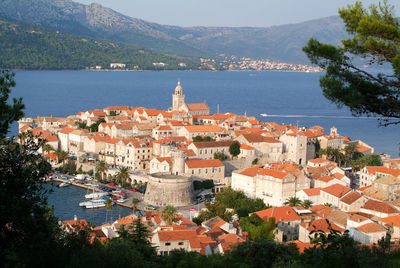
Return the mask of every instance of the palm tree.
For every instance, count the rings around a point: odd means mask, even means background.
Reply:
[[[113,205],[111,199],[109,198],[105,201],[106,215],[106,222],[107,224],[108,213],[112,208]]]
[[[42,149],[43,152],[47,152],[48,155],[50,151],[54,151],[54,148],[50,145],[48,143],[44,143],[46,144],[43,144]]]
[[[170,205],[168,205],[163,209],[161,217],[168,225],[172,225],[172,223],[176,221],[177,211],[178,210],[174,207]]]
[[[108,170],[108,166],[105,161],[101,160],[97,163],[96,169],[97,167],[97,171],[101,174],[102,180],[104,180],[104,176],[107,170]]]
[[[137,208],[139,201],[137,198],[132,198],[132,204],[133,214],[136,210],[137,212]]]
[[[310,200],[305,200],[302,202],[302,206],[307,209],[310,208],[313,204],[314,203]]]
[[[345,162],[346,168],[347,166],[351,160],[353,160],[354,155],[356,151],[356,145],[354,144],[349,144],[344,148],[345,156]]]
[[[117,176],[121,181],[121,185],[124,186],[126,182],[126,181],[129,177],[129,168],[125,167],[119,167],[119,173],[118,171]]]
[[[57,158],[57,162],[62,161],[63,165],[64,166],[66,158],[68,157],[68,153],[60,149],[59,149],[56,151],[55,152]]]
[[[296,197],[291,197],[287,199],[284,204],[287,205],[292,206],[290,207],[301,206],[302,204],[302,203],[300,199]]]

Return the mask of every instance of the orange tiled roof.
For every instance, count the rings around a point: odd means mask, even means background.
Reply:
[[[224,251],[226,251],[232,249],[232,247],[240,243],[246,242],[245,241],[245,239],[240,236],[236,234],[230,233],[232,234],[226,234],[218,236],[218,239]]]
[[[371,199],[367,201],[362,208],[369,210],[385,213],[391,214],[395,213],[399,213],[399,211],[388,204],[388,203],[377,201]]]
[[[73,128],[65,127],[64,128],[58,131],[58,133],[68,134],[74,130]]]
[[[233,171],[238,173],[239,173],[239,174],[251,177],[255,177],[258,173],[258,171],[264,166],[262,165],[259,165],[255,166],[241,170],[237,171]]]
[[[360,152],[361,153],[366,152],[372,149],[369,147],[358,144],[356,146],[356,151]]]
[[[352,192],[348,194],[341,198],[340,201],[345,203],[349,205],[353,203],[358,200],[358,199],[362,197],[361,195],[356,192]]]
[[[374,222],[370,223],[367,223],[358,227],[356,227],[356,229],[362,232],[367,233],[382,232],[386,232],[386,229],[378,224]]]
[[[390,226],[395,226],[400,227],[400,215],[396,215],[387,217],[384,218],[380,218],[379,221],[383,222]]]
[[[324,218],[328,217],[331,213],[333,209],[330,207],[329,207],[322,205],[316,205],[312,207],[311,208],[310,210],[317,215],[323,218]]]
[[[245,144],[241,144],[240,147],[240,149],[247,150],[253,150],[255,149],[251,146]]]
[[[287,221],[292,221],[299,220],[301,219],[291,206],[284,206],[282,207],[276,207],[254,212],[254,214],[258,215],[260,218],[266,221],[271,217],[275,218],[276,222]]]
[[[185,126],[185,128],[188,132],[192,133],[199,132],[219,132],[224,131],[224,129],[218,126],[210,125],[196,125],[194,126]]]
[[[257,173],[260,175],[264,175],[282,179],[289,175],[288,173],[274,170],[270,169],[262,169]]]
[[[389,168],[382,166],[367,166],[365,167],[368,173],[371,174],[376,175],[377,172],[391,175],[395,177],[400,176],[400,170]]]
[[[185,163],[188,167],[189,168],[197,168],[214,167],[219,167],[224,166],[222,162],[218,159],[211,159],[209,160],[186,160]]]
[[[280,141],[273,138],[267,137],[265,137],[259,134],[249,133],[251,134],[242,134],[242,135],[248,142],[253,143],[259,143],[263,142],[268,143],[281,143]]]
[[[194,146],[197,148],[202,148],[219,147],[229,147],[235,141],[231,140],[227,140],[225,141],[219,141],[201,142],[193,142]]]
[[[329,176],[323,176],[319,178],[316,178],[316,179],[324,182],[328,182],[334,179],[333,177]]]
[[[199,239],[197,238],[197,234],[195,230],[175,230],[171,231],[158,231],[157,234],[158,232],[159,241],[165,242],[170,241],[183,241],[188,240],[192,249],[200,249],[201,247]]]
[[[319,158],[314,158],[316,159],[311,159],[307,161],[315,164],[320,164],[327,163],[331,162],[331,161]]]
[[[209,108],[206,103],[194,103],[190,104],[186,104],[189,110],[193,111],[196,110],[209,110]]]
[[[351,188],[338,184],[336,184],[329,186],[322,189],[321,190],[325,192],[340,198],[346,194],[351,191]]]
[[[330,231],[330,228],[337,231],[343,232],[346,231],[342,228],[331,222],[328,223],[327,219],[318,219],[308,223],[307,222],[301,223],[301,226],[305,227],[309,232],[314,231],[321,231],[327,233],[331,232]]]
[[[171,157],[158,157],[160,158],[155,158],[161,163],[165,161],[170,165],[171,165]]]
[[[118,110],[130,110],[129,107],[130,106],[110,106],[103,109],[106,110],[113,111]]]
[[[304,192],[309,196],[321,195],[320,194],[320,192],[321,188],[313,188],[309,189],[303,189]]]

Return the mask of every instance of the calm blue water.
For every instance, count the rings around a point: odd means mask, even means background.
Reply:
[[[82,71],[17,71],[15,78],[17,85],[13,92],[13,96],[23,97],[26,108],[26,116],[65,116],[83,111],[114,105],[142,106],[150,108],[165,109],[171,106],[171,98],[178,79],[181,80],[187,103],[207,101],[212,113],[217,112],[217,103],[221,112],[231,112],[256,116],[265,121],[274,121],[278,123],[297,124],[303,126],[321,125],[328,131],[332,125],[336,126],[341,134],[347,135],[352,139],[361,139],[375,148],[378,153],[389,153],[394,157],[398,157],[398,150],[400,139],[400,126],[378,127],[376,118],[353,118],[346,108],[339,109],[324,98],[319,85],[319,73],[263,72],[174,72],[104,72]],[[265,118],[259,117],[261,113],[276,115]],[[11,134],[18,132],[15,125]]]
[[[70,186],[62,188],[55,187],[59,183],[50,183],[45,185],[45,189],[50,189],[54,190],[46,196],[48,196],[48,202],[50,206],[54,206],[55,209],[54,214],[61,220],[73,220],[75,215],[80,219],[85,219],[89,222],[94,222],[98,225],[104,224],[106,219],[106,208],[88,209],[79,207],[79,203],[85,201],[84,195],[88,192],[84,189],[73,186]],[[118,218],[126,216],[132,213],[132,209],[126,208],[116,205],[115,204],[109,212],[107,221],[110,222],[117,220]]]

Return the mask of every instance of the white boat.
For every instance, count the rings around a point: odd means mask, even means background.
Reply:
[[[265,117],[269,116],[265,113],[260,114],[261,116]]]
[[[120,198],[117,200],[115,200],[119,203],[123,203],[128,199],[124,198]]]
[[[103,199],[94,199],[96,200],[92,200],[84,202],[79,203],[79,206],[88,208],[92,208],[105,207],[105,200]]]
[[[87,199],[99,199],[106,195],[107,195],[107,193],[99,192],[93,192],[95,193],[86,194],[85,197]]]
[[[57,186],[60,188],[65,187],[70,185],[70,183],[64,182],[61,183]]]

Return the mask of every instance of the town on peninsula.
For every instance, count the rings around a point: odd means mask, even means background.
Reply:
[[[79,179],[94,178],[102,185],[120,184],[118,204],[135,209],[130,215],[94,228],[93,236],[101,241],[118,238],[122,229],[127,228],[137,221],[141,221],[151,232],[150,241],[160,255],[167,255],[174,250],[181,249],[206,255],[229,252],[233,247],[255,236],[251,228],[244,226],[241,217],[255,215],[267,224],[274,218],[276,226],[273,230],[273,239],[280,243],[294,243],[302,251],[313,246],[310,240],[311,234],[317,231],[329,233],[333,229],[342,234],[346,232],[356,241],[362,244],[373,244],[389,234],[394,242],[400,235],[400,159],[393,159],[388,155],[375,155],[373,146],[357,139],[351,140],[334,126],[327,130],[317,125],[308,127],[264,122],[251,115],[238,115],[230,112],[211,114],[207,103],[186,103],[183,87],[179,81],[172,93],[172,106],[164,110],[141,107],[115,106],[79,112],[64,118],[48,116],[31,118],[23,118],[18,121],[19,143],[23,144],[29,134],[43,144],[38,151],[50,162],[54,170],[65,170],[66,163],[73,168],[76,175],[74,185],[86,188]],[[211,217],[210,209],[216,202],[216,196],[241,192],[251,208],[241,210],[225,207],[221,215]],[[87,220],[75,218],[62,223],[66,230],[74,230],[77,225],[89,227]],[[67,184],[73,176],[62,177],[55,174],[51,177]],[[172,209],[172,218],[166,216],[165,208]],[[103,192],[105,188],[99,188],[95,191]],[[95,188],[93,181],[88,188]]]

